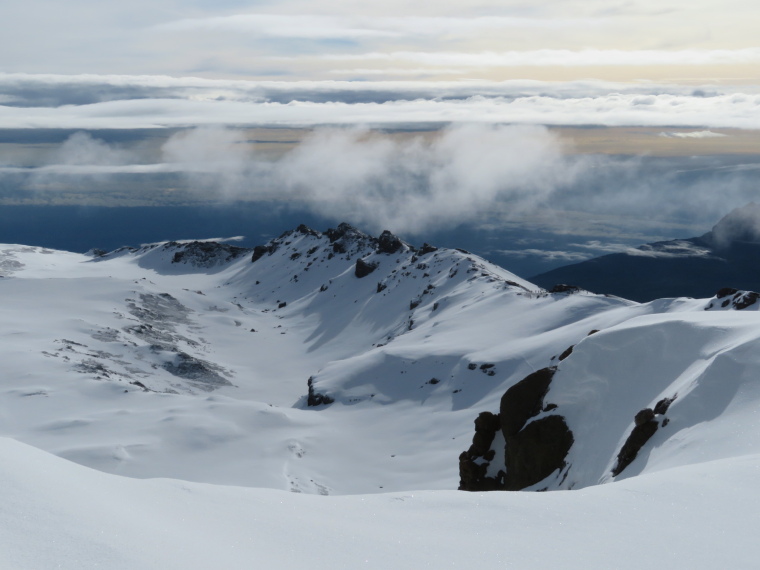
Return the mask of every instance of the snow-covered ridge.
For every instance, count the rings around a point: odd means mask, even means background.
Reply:
[[[251,250],[209,241],[169,242],[87,256],[22,246],[0,246],[3,300],[0,330],[6,372],[0,380],[0,433],[103,471],[138,477],[163,477],[325,494],[368,493],[417,489],[456,489],[460,478],[456,458],[472,441],[472,424],[481,412],[499,413],[503,395],[532,373],[551,367],[554,373],[536,412],[533,407],[516,434],[545,418],[562,417],[573,437],[561,466],[527,488],[578,488],[676,465],[757,452],[750,437],[733,437],[724,426],[749,425],[756,403],[753,380],[759,366],[751,350],[759,341],[755,294],[725,290],[713,299],[667,299],[641,304],[566,287],[544,290],[465,251],[407,244],[387,231],[375,238],[345,224],[322,233],[302,226]],[[659,427],[614,478],[619,453],[636,425],[635,416],[650,408]],[[494,436],[472,461],[496,481],[506,441]],[[734,381],[724,394],[719,381],[730,367]],[[660,400],[674,398],[666,412],[653,413]]]

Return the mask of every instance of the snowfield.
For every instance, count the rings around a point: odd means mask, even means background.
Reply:
[[[651,563],[693,568],[754,568],[757,560],[760,380],[760,319],[756,294],[725,290],[711,299],[664,299],[642,304],[571,289],[548,292],[465,251],[409,246],[388,233],[374,239],[345,224],[321,234],[303,226],[251,251],[216,242],[172,242],[84,255],[16,245],[0,246],[0,360],[0,470],[0,568],[289,568],[298,565],[329,568],[509,567],[520,568],[635,568]],[[474,420],[483,411],[498,413],[503,393],[533,372],[550,366],[554,374],[542,404],[526,425],[561,415],[573,437],[562,468],[528,488],[547,493],[460,493],[459,455],[473,444]],[[639,423],[655,430],[621,472],[613,476],[621,451]],[[505,439],[495,438],[488,475],[495,478]],[[633,418],[646,409],[655,410],[643,420]]]

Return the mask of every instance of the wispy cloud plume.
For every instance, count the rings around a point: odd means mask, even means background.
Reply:
[[[319,129],[277,159],[258,154],[242,130],[218,127],[181,130],[168,138],[154,164],[124,163],[124,150],[80,133],[66,141],[48,165],[38,168],[0,168],[0,175],[27,176],[51,189],[88,188],[88,181],[125,174],[146,176],[139,185],[145,199],[155,175],[181,177],[185,182],[179,186],[196,194],[195,201],[248,200],[306,208],[335,221],[348,220],[373,230],[390,229],[411,235],[431,228],[473,222],[490,225],[535,218],[552,231],[580,234],[601,219],[608,225],[589,231],[587,237],[621,230],[614,220],[622,215],[637,219],[640,228],[645,220],[672,220],[709,225],[729,208],[747,203],[756,196],[756,171],[733,159],[645,158],[568,154],[559,139],[545,127],[474,124],[449,127],[432,136],[391,137],[369,129]],[[607,246],[591,241],[568,244],[574,259],[592,252],[626,251],[626,246]],[[550,247],[545,256],[557,258],[559,248]]]

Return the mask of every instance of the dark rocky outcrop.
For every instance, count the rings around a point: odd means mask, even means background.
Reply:
[[[378,239],[377,251],[380,253],[391,254],[395,253],[403,247],[402,241],[397,237],[387,230],[384,230]]]
[[[492,448],[493,441],[501,426],[498,415],[488,412],[483,412],[475,419],[475,433],[473,437],[473,442],[469,449],[461,454],[459,458],[460,478],[459,490],[472,491],[480,491],[497,490],[503,488],[504,469],[500,469],[496,477],[488,477],[487,474],[490,463],[495,457],[495,452]]]
[[[500,408],[500,415],[502,419],[502,430],[507,440],[518,433],[525,425],[528,420],[539,413],[543,406],[543,399],[548,389],[557,368],[549,367],[534,372],[507,390],[501,399]]]
[[[571,345],[571,346],[561,353],[558,359],[560,361],[562,361],[572,354],[575,345]]]
[[[373,272],[377,267],[377,263],[367,262],[360,258],[356,260],[355,271],[355,275],[357,278],[361,278],[365,277]]]
[[[319,237],[322,235],[317,231],[310,228],[304,224],[302,224],[297,227],[295,231],[302,234],[306,235],[310,235],[315,237]]]
[[[534,372],[507,390],[501,400],[500,413],[502,429],[506,442],[505,456],[506,474],[504,485],[505,490],[518,490],[538,483],[556,471],[565,467],[565,459],[574,439],[563,417],[556,415],[551,415],[529,423],[528,420],[541,412],[544,405],[543,400],[557,368],[551,367]]]
[[[182,248],[173,255],[172,263],[187,263],[199,267],[209,267],[228,262],[248,253],[250,249],[217,242],[204,242],[194,241],[188,243],[182,244],[175,242],[169,242],[164,247],[165,249]]]
[[[657,402],[653,410],[655,414],[660,415],[664,415],[667,411],[672,403],[676,399],[677,395],[672,396],[674,397],[668,398],[664,398]]]
[[[719,290],[715,295],[715,301],[711,301],[705,309],[706,310],[713,309],[718,301],[721,308],[728,308],[736,310],[743,310],[755,304],[760,298],[760,294],[753,291],[744,291],[726,287]]]
[[[724,288],[719,289],[715,295],[717,299],[721,299],[725,297],[733,295],[738,292],[738,290],[733,288],[728,287],[724,287]]]
[[[534,372],[507,390],[501,400],[499,415],[482,412],[476,421],[476,431],[471,448],[460,455],[460,489],[477,491],[492,490],[520,490],[538,483],[565,466],[565,459],[574,441],[573,436],[562,416],[554,413],[530,422],[539,413],[557,410],[555,403],[544,406],[544,399],[556,370],[553,366]],[[496,432],[500,429],[506,442],[503,468],[498,471],[496,477],[486,477],[488,469],[496,454],[492,447]]]
[[[346,222],[338,224],[337,228],[333,228],[327,229],[324,233],[328,238],[331,243],[333,243],[347,236],[360,236],[365,237],[367,236]]]
[[[276,251],[277,247],[273,242],[268,244],[255,246],[253,252],[251,261],[255,262],[266,254],[272,255]]]
[[[562,293],[566,293],[570,294],[575,293],[584,290],[579,287],[574,285],[562,284],[555,284],[548,292],[553,294]]]
[[[560,470],[565,467],[565,459],[574,441],[573,436],[562,416],[556,415],[550,415],[527,424],[522,430],[510,438],[507,442],[505,460],[507,473],[504,484],[506,490],[520,490],[536,484],[550,476],[554,472]]]
[[[418,253],[421,256],[430,253],[438,251],[438,248],[429,244],[426,241],[422,246]]]
[[[334,398],[331,397],[324,394],[319,393],[314,390],[313,381],[313,377],[310,377],[307,382],[308,389],[307,402],[307,406],[313,407],[330,404],[334,402]]]
[[[626,467],[630,465],[637,456],[640,450],[648,440],[652,437],[659,427],[654,418],[655,415],[652,409],[647,408],[637,413],[635,417],[635,426],[617,456],[617,462],[612,471],[613,476],[619,475]]]
[[[612,476],[617,476],[634,461],[641,449],[655,433],[660,425],[665,426],[669,423],[668,418],[663,418],[661,424],[658,420],[657,416],[663,416],[668,410],[670,406],[677,397],[677,394],[669,398],[664,398],[658,401],[654,408],[646,408],[639,411],[634,418],[634,428],[622,447],[618,454],[616,464],[612,471]]]

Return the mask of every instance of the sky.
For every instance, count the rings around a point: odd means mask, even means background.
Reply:
[[[745,0],[687,2],[556,0],[539,3],[513,1],[405,2],[395,0],[378,5],[342,0],[315,3],[296,0],[258,1],[157,0],[122,3],[36,0],[5,6],[0,32],[0,126],[8,128],[91,128],[179,126],[197,124],[287,125],[458,122],[759,128],[760,47],[754,27],[760,11],[755,3]]]
[[[693,234],[708,230],[723,214],[757,197],[754,176],[760,157],[760,49],[755,28],[760,10],[755,2],[550,0],[542,3],[501,0],[367,4],[344,0],[315,3],[298,0],[158,0],[117,3],[35,0],[6,6],[0,24],[0,204],[63,204],[164,205],[203,200],[272,200],[301,204],[318,215],[359,224],[373,232],[385,228],[416,236],[445,224],[524,224],[605,242],[618,227],[627,240],[674,236],[665,227]],[[504,252],[539,251],[532,243],[500,245]]]

